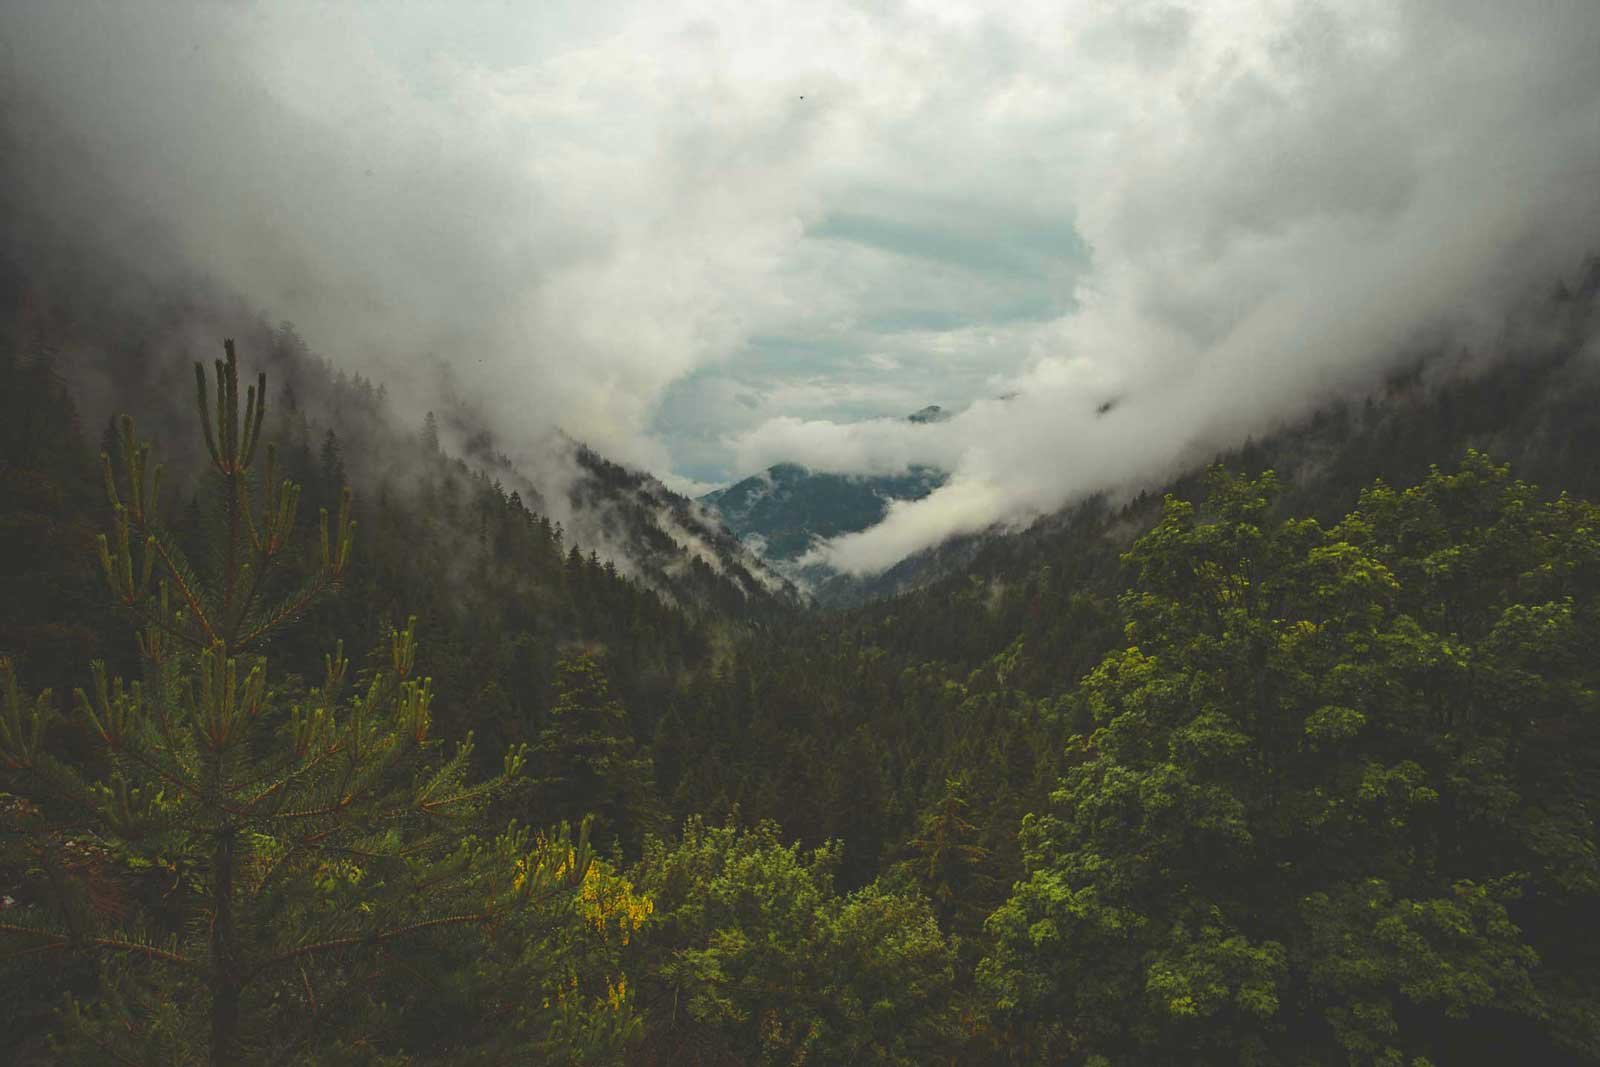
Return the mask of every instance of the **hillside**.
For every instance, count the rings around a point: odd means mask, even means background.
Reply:
[[[1100,1007],[1060,967],[1083,968],[1136,1003],[1138,966],[1096,941],[1093,948],[1045,952],[1025,933],[1030,924],[1077,922],[1053,887],[1088,884],[1146,928],[1138,951],[1167,961],[1174,982],[1194,982],[1205,933],[1185,942],[1187,908],[1220,915],[1252,977],[1239,981],[1287,992],[1330,965],[1318,940],[1328,930],[1377,968],[1362,993],[1403,1022],[1353,1028],[1338,1014],[1349,993],[1323,991],[1275,1012],[1271,1029],[1247,1016],[1211,1031],[1227,1059],[1264,1041],[1278,1048],[1352,1049],[1372,1040],[1454,1062],[1495,1062],[1528,1049],[1540,1063],[1585,1063],[1600,1046],[1584,1005],[1600,987],[1600,961],[1562,932],[1591,904],[1596,682],[1582,652],[1595,627],[1594,507],[1578,500],[1600,494],[1600,270],[1595,264],[1501,330],[1502,347],[1464,361],[1458,353],[1424,354],[1367,395],[1346,398],[1216,459],[1235,474],[1191,474],[1123,498],[1080,501],[1025,528],[965,538],[849,589],[852,609],[806,608],[706,507],[559,434],[548,441],[536,482],[499,449],[462,406],[401,427],[381,384],[340,372],[289,329],[244,321],[269,371],[266,434],[282,472],[302,483],[302,508],[338,512],[342,487],[355,490],[351,565],[337,595],[299,616],[270,644],[287,701],[342,637],[355,661],[379,664],[400,620],[415,615],[433,730],[446,738],[473,735],[458,772],[492,776],[530,745],[534,774],[490,809],[545,825],[593,816],[601,854],[592,860],[629,897],[637,938],[571,948],[558,970],[491,956],[494,981],[549,983],[573,972],[609,1004],[604,984],[629,967],[644,994],[593,1017],[634,1021],[600,1044],[633,1051],[679,1041],[721,1049],[731,1061],[790,1047],[709,1012],[670,1017],[648,1006],[681,987],[681,953],[715,952],[719,968],[828,969],[850,977],[843,994],[818,971],[785,1010],[831,1011],[831,996],[859,997],[876,967],[848,947],[850,923],[924,931],[918,949],[896,958],[888,972],[922,974],[939,992],[896,1003],[899,1022],[920,1053],[1000,1063],[1016,1048],[1046,1047],[1065,1060],[1093,1046],[1146,1062],[1195,1039],[1187,1016]],[[97,656],[122,673],[141,670],[140,648],[104,602],[93,554],[104,511],[82,411],[108,382],[152,411],[170,470],[161,519],[175,548],[218,569],[202,456],[184,440],[164,358],[149,355],[164,314],[74,319],[29,343],[14,329],[1,370],[6,404],[0,524],[7,559],[0,636],[11,669],[33,687],[91,682],[85,664]],[[770,480],[716,501],[743,524],[880,509],[889,493],[927,493],[941,476],[926,471],[878,484],[779,468]],[[118,823],[90,833],[55,824],[42,839],[23,816],[11,840],[47,851],[70,844],[141,900],[155,891],[154,868],[106,852]],[[1418,929],[1424,963],[1392,961],[1360,908],[1461,909],[1464,944]],[[35,976],[37,993],[12,1004],[13,1052],[37,1061],[52,997],[94,986],[69,962]],[[1184,796],[1191,821],[1164,829],[1151,813],[1084,822],[1079,804],[1129,803],[1119,782]],[[7,907],[42,923],[57,899],[19,851],[0,856]],[[1132,897],[1084,857],[1106,853],[1136,867],[1122,834],[1164,854],[1169,871]],[[1487,993],[1408,993],[1407,968],[1492,967]],[[1238,851],[1234,820],[1271,842],[1267,855],[1308,855],[1345,841],[1326,862],[1287,873],[1251,851]],[[443,1056],[451,1039],[490,1045],[494,1029],[474,1035],[468,1011],[408,1043]],[[1242,872],[1237,881],[1205,881],[1180,836],[1197,834]],[[744,896],[806,898],[814,909],[790,916],[739,911]],[[749,955],[724,936],[799,938],[792,955]],[[1242,635],[1271,633],[1267,672],[1211,681],[1261,652]],[[732,893],[716,925],[699,927],[699,893]],[[1287,742],[1260,702],[1277,705],[1313,741]],[[422,1010],[404,982],[380,982],[370,995]],[[1038,1021],[1084,1013],[1097,1021],[1083,1034]],[[120,429],[99,439],[115,465],[128,461]],[[1270,775],[1225,754],[1261,751],[1275,761]],[[1353,806],[1334,820],[1314,813],[1319,795]],[[858,1030],[831,1022],[827,1040],[857,1048]],[[12,750],[9,791],[35,788]],[[1306,824],[1280,824],[1281,804],[1308,811]],[[719,997],[757,996],[712,974]],[[315,559],[315,538],[295,540],[294,559]],[[1403,806],[1362,808],[1369,788]],[[21,734],[21,704],[11,705],[8,746]],[[70,749],[93,736],[50,726]],[[1261,589],[1266,600],[1236,602],[1230,589]]]
[[[1488,350],[1434,349],[1417,354],[1399,370],[1362,393],[1331,398],[1305,418],[1283,423],[1273,432],[1194,462],[1188,475],[1168,485],[1129,486],[1119,498],[1077,502],[1019,528],[1003,527],[955,538],[873,575],[829,575],[810,590],[820,603],[845,608],[900,594],[974,569],[987,572],[1009,558],[1068,554],[1086,516],[1113,514],[1123,544],[1140,523],[1125,516],[1152,516],[1163,492],[1196,492],[1199,472],[1212,460],[1250,471],[1273,468],[1285,478],[1286,506],[1324,517],[1335,515],[1374,477],[1402,485],[1424,477],[1430,465],[1474,447],[1507,460],[1530,479],[1587,497],[1600,496],[1600,466],[1591,461],[1600,451],[1600,359],[1595,349],[1600,330],[1600,256],[1589,256],[1573,275],[1528,301],[1503,323]]]
[[[281,4],[162,0],[161,4],[0,3],[0,1065],[46,1067],[1600,1067],[1600,154],[1600,4],[1182,2],[1042,4]]]

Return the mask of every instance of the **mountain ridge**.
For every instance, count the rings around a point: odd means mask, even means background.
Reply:
[[[818,541],[863,530],[881,521],[893,501],[922,499],[947,481],[948,475],[930,466],[912,466],[902,475],[854,475],[817,471],[795,463],[780,463],[725,488],[704,495],[698,500],[718,515],[729,529],[763,558],[777,564],[798,564]]]

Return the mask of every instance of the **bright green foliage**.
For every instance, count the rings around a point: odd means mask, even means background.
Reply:
[[[160,470],[124,418],[120,476],[105,462],[114,525],[99,552],[115,601],[141,621],[142,679],[128,682],[97,663],[89,691],[78,690],[76,724],[97,748],[87,770],[56,757],[50,744],[58,719],[48,694],[29,698],[4,664],[0,735],[7,832],[22,837],[53,893],[5,912],[0,928],[9,956],[81,953],[101,964],[101,988],[92,1000],[68,1003],[63,1054],[94,1062],[231,1064],[299,1058],[307,1048],[340,1049],[353,1061],[382,1054],[385,1039],[359,1029],[363,1019],[381,1012],[371,988],[399,947],[467,927],[493,931],[540,916],[550,923],[582,923],[579,893],[592,868],[585,832],[574,845],[562,834],[535,838],[525,828],[479,837],[479,815],[522,769],[523,752],[508,751],[498,777],[468,782],[470,740],[446,754],[431,736],[432,680],[416,677],[413,627],[390,632],[386,657],[355,673],[339,648],[326,657],[321,685],[273,684],[262,651],[278,629],[340,583],[351,556],[348,502],[331,530],[323,513],[318,561],[299,577],[280,573],[294,556],[297,487],[275,479],[270,449],[262,478],[251,478],[264,407],[265,379],[247,391],[241,417],[232,344],[218,363],[214,416],[203,371],[196,374],[213,484],[209,565],[194,567],[160,520]]]
[[[955,946],[942,934],[924,899],[871,886],[841,898],[831,885],[839,851],[834,843],[808,852],[780,842],[776,826],[710,828],[691,818],[676,846],[652,840],[639,867],[639,885],[654,898],[656,912],[641,931],[642,987],[656,1009],[644,1042],[648,1062],[722,1064],[872,1063],[921,1064],[960,1044],[953,999]]]
[[[1276,482],[1214,475],[1204,508],[1169,498],[1162,519],[1125,557],[1137,580],[1125,598],[1127,647],[1108,656],[1081,686],[1095,728],[1068,743],[1068,767],[1047,813],[1025,819],[1022,834],[1028,877],[988,923],[997,944],[979,971],[1021,1054],[1067,1061],[1101,1055],[1116,1063],[1444,1063],[1503,1055],[1529,1062],[1567,1054],[1600,1055],[1593,952],[1562,937],[1600,902],[1595,821],[1600,743],[1596,711],[1600,509],[1563,500],[1548,504],[1479,454],[1470,453],[1460,469],[1401,493],[1377,484],[1338,527],[1269,519]]]

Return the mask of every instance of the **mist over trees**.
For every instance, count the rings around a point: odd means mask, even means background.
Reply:
[[[489,445],[459,459],[437,414],[399,431],[381,383],[339,375],[286,326],[263,330],[265,383],[239,343],[151,419],[82,419],[72,369],[47,343],[8,346],[4,361],[5,707],[0,709],[2,934],[9,1057],[18,1062],[348,1062],[797,1063],[801,1062],[1322,1063],[1591,1062],[1600,1056],[1600,963],[1578,931],[1595,904],[1600,751],[1593,663],[1600,567],[1591,447],[1600,381],[1583,353],[1597,286],[1583,278],[1548,304],[1558,341],[1464,377],[1433,364],[1237,451],[1169,496],[1088,501],[1023,533],[958,547],[905,594],[827,613],[667,545],[645,478],[587,452],[588,494],[637,519],[629,542],[657,552],[624,568],[573,542]],[[1515,451],[1515,471],[1477,448]]]
[[[213,5],[0,7],[0,1063],[101,1064],[1039,1065],[1071,1067],[1421,1067],[1600,1063],[1600,279],[1596,229],[1600,22],[1589,0],[1556,0],[1546,10],[1414,1],[1345,9],[1327,5],[1011,5],[965,22],[939,5],[811,5],[781,28],[758,6],[632,20],[602,6],[543,21],[504,11]],[[736,533],[756,538],[807,587],[770,568]]]

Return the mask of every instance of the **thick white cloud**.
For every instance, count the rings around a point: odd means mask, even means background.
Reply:
[[[845,570],[874,570],[945,537],[1036,514],[1076,495],[1157,480],[1186,459],[1268,427],[1337,391],[1364,383],[1430,331],[1492,329],[1509,300],[1572,269],[1600,236],[1600,70],[1591,60],[1600,39],[1600,8],[1546,6],[1536,17],[1495,7],[1379,7],[1341,22],[1324,9],[1297,6],[1252,39],[1227,22],[1196,20],[1177,64],[1142,75],[1151,81],[1131,91],[1142,107],[1113,108],[1081,166],[1101,180],[1081,185],[1079,224],[1095,248],[1095,271],[1084,283],[1079,308],[1035,334],[1035,360],[1006,387],[1019,395],[1007,404],[983,404],[935,431],[960,453],[950,485],[922,501],[897,506],[881,526],[827,545],[818,555]],[[883,424],[806,430],[805,443],[823,443],[842,466],[877,457],[933,458],[916,445],[925,428]],[[742,437],[755,452],[794,429],[776,421]]]
[[[1600,232],[1600,13],[1592,0],[1521,5],[1465,0],[955,3],[819,3],[805,4],[12,4],[0,11],[7,125],[40,206],[133,241],[79,201],[46,124],[63,127],[121,190],[122,207],[165,228],[182,257],[285,318],[334,358],[374,370],[421,409],[446,364],[452,385],[488,412],[511,451],[557,424],[609,454],[697,485],[783,458],[849,471],[934,461],[955,473],[948,487],[823,550],[840,567],[871,570],[948,535],[1052,508],[1077,493],[1157,478],[1197,443],[1223,443],[1373,374],[1418,331],[1488,321],[1517,285],[1569,272]],[[951,423],[916,427],[894,418],[929,402],[963,410]]]

